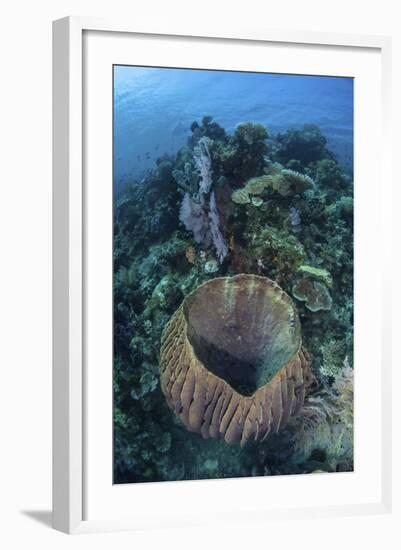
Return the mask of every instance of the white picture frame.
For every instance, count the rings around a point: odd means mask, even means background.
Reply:
[[[142,516],[116,515],[108,517],[101,508],[96,518],[87,518],[88,482],[90,463],[85,458],[91,424],[86,401],[88,393],[87,334],[85,301],[87,290],[85,271],[88,266],[91,240],[86,238],[87,224],[85,202],[88,198],[84,187],[86,146],[84,136],[85,105],[83,60],[85,55],[85,33],[99,33],[111,40],[115,37],[146,37],[149,41],[171,36],[188,42],[195,41],[211,45],[218,41],[233,44],[284,44],[296,48],[324,47],[341,49],[345,54],[361,50],[374,51],[380,63],[380,115],[378,120],[381,152],[379,172],[381,194],[389,198],[391,177],[389,153],[391,62],[391,43],[389,38],[382,37],[255,29],[215,29],[181,28],[177,24],[162,28],[146,28],[127,22],[101,20],[83,17],[69,17],[54,22],[53,35],[53,527],[67,533],[122,529],[134,529],[162,525],[189,525],[200,522],[195,511],[176,520],[167,515],[163,518],[155,512],[152,517],[146,506],[146,498],[170,499],[173,493],[189,494],[192,489],[204,499],[199,481],[196,489],[187,482],[174,486],[171,482],[130,488],[141,495]],[[378,469],[379,481],[377,498],[328,503],[324,505],[299,505],[289,508],[283,505],[268,510],[272,517],[311,517],[315,514],[339,515],[389,512],[391,508],[391,364],[388,319],[390,296],[384,293],[376,300],[384,314],[376,344],[380,349],[379,377],[376,385],[380,410],[380,432]],[[224,481],[224,486],[206,482],[230,499],[230,483],[242,483],[241,489],[251,494],[260,478],[246,481],[242,480]],[[383,238],[383,270],[372,276],[382,289],[388,282],[390,252]],[[388,231],[390,201],[382,201],[376,239]],[[241,515],[242,520],[262,520],[264,510],[256,503],[254,508]],[[324,482],[315,477],[316,492]],[[366,196],[366,208],[376,199]],[[227,520],[223,512],[215,521]],[[236,517],[234,504],[231,520]]]

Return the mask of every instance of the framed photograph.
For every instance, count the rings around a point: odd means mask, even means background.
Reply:
[[[212,521],[261,521],[266,517],[310,517],[316,514],[343,515],[388,512],[391,506],[390,431],[391,420],[388,293],[384,293],[390,258],[387,241],[390,188],[389,135],[390,113],[390,41],[386,38],[253,30],[157,29],[76,17],[54,22],[53,93],[54,144],[53,263],[54,288],[53,527],[68,532],[199,524]]]

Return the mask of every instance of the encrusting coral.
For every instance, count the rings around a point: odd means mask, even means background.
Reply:
[[[278,432],[303,405],[305,394],[312,380],[309,360],[301,345],[300,326],[296,311],[289,297],[271,280],[253,275],[238,275],[230,278],[216,278],[205,283],[188,296],[172,318],[163,333],[160,356],[161,386],[169,405],[180,418],[189,430],[200,433],[205,438],[222,438],[228,443],[240,443],[242,447],[249,441],[263,440],[271,432]]]

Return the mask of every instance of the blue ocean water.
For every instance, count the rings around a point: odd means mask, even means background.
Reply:
[[[328,142],[328,146],[347,170],[351,172],[353,163],[353,82],[352,78],[200,70],[123,66],[114,66],[114,188],[119,191],[129,179],[141,179],[155,164],[155,160],[164,153],[173,154],[185,143],[190,133],[190,124],[208,114],[229,132],[233,131],[239,122],[250,121],[263,123],[271,134],[302,126],[306,123],[319,125]]]

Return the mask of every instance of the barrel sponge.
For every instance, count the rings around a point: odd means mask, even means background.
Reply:
[[[278,432],[303,406],[306,391],[312,382],[309,356],[302,346],[299,319],[292,300],[276,283],[264,277],[240,274],[233,277],[223,277],[209,280],[186,297],[165,328],[162,337],[160,360],[161,387],[169,406],[182,421],[187,430],[201,434],[205,438],[222,438],[229,444],[240,443],[242,447],[249,441],[263,441],[270,432]]]

